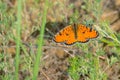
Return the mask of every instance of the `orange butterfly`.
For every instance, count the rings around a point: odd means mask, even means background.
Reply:
[[[73,24],[75,25],[70,25],[64,28],[54,36],[54,41],[58,43],[64,42],[65,44],[70,45],[76,42],[80,42],[84,43],[89,41],[89,39],[96,38],[98,36],[98,32],[95,30],[89,27],[84,26],[86,25],[78,24]]]

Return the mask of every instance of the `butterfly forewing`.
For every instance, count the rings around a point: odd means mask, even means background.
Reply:
[[[86,26],[82,25],[83,24],[78,24],[78,28],[77,33],[78,34],[77,41],[79,42],[83,42],[83,43],[88,41],[88,40],[85,36]]]
[[[60,42],[64,42],[66,44],[73,44],[71,43],[75,42],[74,33],[72,26],[70,26],[72,25],[68,26],[63,29],[55,35],[54,40],[54,41],[59,43]]]

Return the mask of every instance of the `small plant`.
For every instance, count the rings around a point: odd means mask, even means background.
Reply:
[[[96,56],[92,55],[92,53],[85,53],[85,56],[77,57],[78,56],[75,57],[70,59],[70,66],[68,70],[69,74],[73,80],[79,80],[83,78],[86,80],[107,80],[107,77],[105,73],[102,73],[102,70],[100,69],[99,56],[98,55]],[[99,53],[98,51],[97,53]]]

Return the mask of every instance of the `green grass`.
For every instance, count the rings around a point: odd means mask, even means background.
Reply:
[[[21,39],[20,40],[21,36],[20,33],[21,35],[21,25],[22,27],[21,23],[22,11],[22,0],[18,0],[17,13],[17,24],[16,29],[17,33],[16,38],[16,51],[15,64],[15,80],[19,80],[19,70],[20,56],[20,51]]]
[[[35,62],[33,70],[33,76],[32,80],[36,80],[37,78],[37,77],[39,70],[39,66],[41,62],[42,54],[42,48],[44,35],[45,28],[46,22],[46,18],[48,6],[48,0],[46,0],[45,3],[45,5],[43,15],[43,19],[41,20],[43,20],[40,32],[40,35],[38,41],[38,48]]]
[[[102,48],[101,50],[97,49],[96,56],[94,56],[92,52],[89,51],[87,45],[85,46],[87,47],[83,46],[79,48],[81,49],[85,52],[84,55],[85,56],[77,56],[73,58],[70,59],[70,69],[69,67],[68,71],[70,75],[73,80],[78,80],[82,78],[85,78],[87,80],[107,80],[107,75],[103,72],[102,71],[100,67],[100,61],[99,56],[105,55],[105,52],[102,51]]]

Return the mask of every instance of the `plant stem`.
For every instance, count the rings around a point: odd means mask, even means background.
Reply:
[[[20,42],[21,42],[20,38],[21,26],[21,19],[22,5],[22,0],[18,0],[17,13],[17,20],[16,33],[17,31],[16,40],[16,51],[15,64],[15,80],[19,80],[19,74],[18,76],[19,72],[19,63],[20,59],[18,58],[20,58],[19,53],[20,55]]]
[[[43,39],[44,33],[46,22],[46,18],[48,5],[48,0],[45,1],[45,6],[43,15],[43,19],[41,20],[43,20],[40,33],[38,44],[38,49],[36,58],[35,63],[33,70],[33,76],[32,80],[36,80],[37,78],[38,73],[39,69],[39,66],[41,62],[42,52]]]

